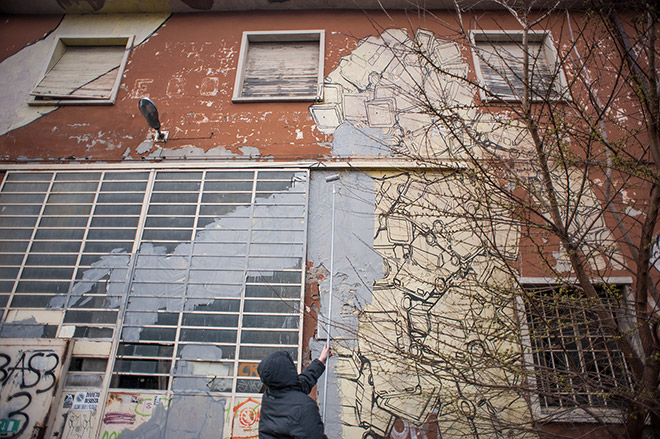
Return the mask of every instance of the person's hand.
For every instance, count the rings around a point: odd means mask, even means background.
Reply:
[[[333,355],[332,351],[329,345],[325,345],[325,346],[322,351],[318,358],[323,364],[326,364],[327,359]]]

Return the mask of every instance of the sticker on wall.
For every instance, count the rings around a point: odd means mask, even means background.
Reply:
[[[72,408],[75,394],[66,394],[64,398],[63,405],[62,407],[66,409],[68,408]]]
[[[74,410],[89,411],[93,411],[97,410],[100,396],[100,392],[77,392],[75,395],[72,408]],[[66,398],[65,401],[66,404]]]
[[[259,437],[258,429],[260,414],[261,403],[253,398],[249,398],[239,404],[234,409],[234,413],[232,425],[232,439],[255,439]]]

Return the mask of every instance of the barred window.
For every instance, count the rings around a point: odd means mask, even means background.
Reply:
[[[526,285],[525,315],[528,326],[540,409],[574,408],[585,407],[605,409],[616,409],[620,407],[622,398],[631,387],[630,373],[622,353],[613,339],[606,332],[594,311],[595,303],[584,296],[578,288],[555,285]],[[620,305],[625,289],[622,285],[599,285],[595,286],[602,299],[597,302],[605,304],[610,312]]]

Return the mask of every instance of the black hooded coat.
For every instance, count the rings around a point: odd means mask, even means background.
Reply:
[[[268,355],[258,366],[259,375],[261,380],[267,387],[262,399],[259,429],[259,439],[278,439],[282,438],[305,439],[327,439],[324,433],[324,426],[320,416],[317,404],[308,395],[325,369],[325,365],[316,358],[299,376],[291,356],[286,352],[281,351]]]

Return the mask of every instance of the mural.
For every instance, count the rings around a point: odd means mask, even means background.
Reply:
[[[319,131],[325,134],[334,134],[333,151],[336,155],[401,154],[405,156],[424,154],[428,157],[447,157],[462,153],[458,145],[466,145],[469,139],[450,135],[438,122],[438,118],[426,110],[424,100],[420,98],[420,88],[424,88],[425,98],[441,109],[449,102],[463,105],[459,113],[463,120],[481,124],[481,118],[471,106],[475,92],[458,81],[452,80],[450,75],[465,76],[469,68],[456,44],[436,39],[431,32],[419,30],[413,40],[408,38],[406,29],[389,29],[380,36],[371,36],[362,41],[351,54],[341,59],[338,67],[329,74],[324,85],[324,102],[310,106],[310,111]],[[423,50],[448,74],[440,75],[416,54],[416,50]]]
[[[532,424],[528,403],[515,389],[522,375],[514,371],[520,366],[519,326],[515,317],[513,296],[491,294],[498,289],[514,291],[513,281],[500,259],[493,257],[492,241],[509,261],[517,260],[520,234],[515,224],[493,224],[488,218],[509,216],[482,201],[493,196],[475,199],[480,190],[464,177],[457,162],[468,157],[522,158],[534,152],[522,126],[478,111],[474,102],[475,90],[456,78],[467,76],[469,66],[456,43],[440,40],[427,30],[418,30],[411,39],[405,29],[391,29],[365,39],[325,78],[324,101],[309,108],[320,132],[333,135],[333,153],[342,156],[401,156],[441,165],[433,172],[370,173],[375,199],[373,250],[382,258],[383,276],[375,276],[370,300],[331,318],[345,326],[347,313],[356,316],[357,334],[337,343],[340,356],[335,369],[344,437],[446,438],[451,437],[525,437],[525,427]],[[604,269],[604,261],[617,251],[609,230],[599,217],[599,202],[592,189],[587,189],[576,202],[575,228],[589,226],[593,269]],[[514,170],[523,181],[538,181],[537,169],[523,165]],[[557,189],[567,197],[579,176],[568,175],[564,184],[558,176]],[[508,356],[512,368],[495,367],[487,361],[496,353]],[[561,248],[557,245],[555,270],[560,273],[567,270]],[[339,296],[348,297],[345,284],[339,284]],[[336,272],[339,278],[353,276],[349,272]]]
[[[486,364],[486,352],[515,351],[510,303],[498,303],[488,296],[487,286],[508,284],[509,278],[493,260],[479,233],[460,213],[480,209],[478,205],[460,197],[441,195],[455,193],[466,183],[457,175],[417,175],[404,173],[396,175],[373,175],[379,188],[377,195],[377,226],[374,247],[383,257],[385,276],[374,283],[372,303],[360,310],[358,328],[358,348],[344,353],[336,372],[340,382],[340,393],[351,400],[352,413],[344,415],[345,422],[362,430],[362,436],[383,437],[424,435],[434,437],[465,437],[499,431],[530,421],[525,400],[513,391],[486,391],[477,384],[488,382],[513,384],[516,378]],[[518,242],[515,230],[498,230],[500,238]],[[454,211],[456,217],[441,213]],[[472,379],[456,379],[468,376]]]
[[[486,393],[482,387],[466,385],[471,380],[456,380],[457,376],[472,376],[472,382],[510,383],[516,378],[479,362],[485,352],[503,349],[515,351],[515,341],[501,336],[494,342],[488,335],[505,332],[511,320],[509,303],[494,303],[482,286],[511,280],[492,259],[478,228],[465,218],[484,208],[459,188],[470,184],[450,168],[446,172],[371,174],[375,208],[373,248],[382,259],[383,275],[374,282],[371,301],[355,310],[357,331],[355,344],[340,342],[336,373],[344,437],[368,437],[425,438],[486,436],[505,437],[508,428],[531,422],[525,400],[515,392],[494,390]],[[469,68],[456,44],[437,39],[429,32],[420,29],[411,40],[406,31],[397,29],[367,38],[326,77],[325,102],[309,107],[320,132],[334,133],[333,150],[338,155],[390,155],[411,157],[422,156],[440,160],[461,158],[472,146],[471,139],[498,136],[500,153],[511,154],[513,145],[522,143],[517,129],[506,132],[489,124],[489,116],[477,115],[472,106],[474,91],[448,76],[435,73],[414,51],[422,50],[448,73],[464,76]],[[423,86],[427,97],[438,109],[449,103],[460,109],[454,110],[469,127],[459,125],[449,133],[435,116],[426,111],[418,95]],[[493,233],[498,242],[510,242],[509,256],[516,258],[518,235],[514,228],[494,228]]]

